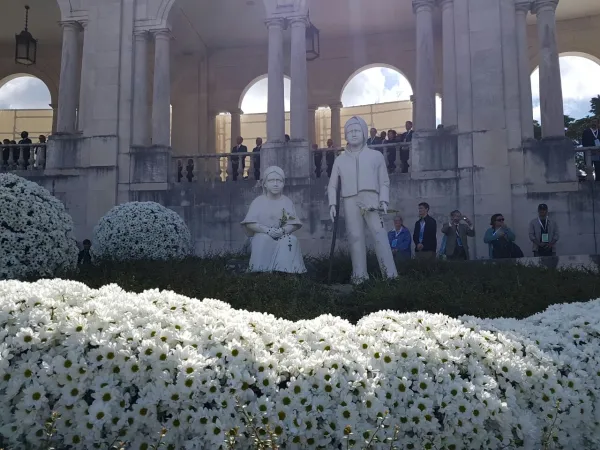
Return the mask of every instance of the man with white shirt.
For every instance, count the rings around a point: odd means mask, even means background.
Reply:
[[[582,147],[600,147],[600,138],[598,126],[598,118],[594,118],[591,122],[590,127],[583,132],[582,139]],[[600,182],[600,151],[592,152],[592,162],[594,167],[595,175],[596,182]]]
[[[345,124],[345,135],[349,146],[334,162],[328,189],[331,220],[336,221],[337,188],[341,179],[341,198],[344,204],[345,220],[353,268],[353,283],[359,283],[368,279],[366,249],[365,226],[369,229],[372,235],[382,274],[390,278],[397,278],[397,272],[387,233],[383,223],[382,214],[387,214],[389,203],[389,193],[390,181],[384,157],[379,151],[369,149],[367,145],[368,129],[366,122],[362,118],[354,116]]]

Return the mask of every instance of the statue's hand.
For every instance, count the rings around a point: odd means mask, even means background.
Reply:
[[[380,209],[382,209],[384,214],[388,215],[387,214],[388,210],[388,206],[387,202],[381,201],[380,204]]]
[[[335,205],[331,205],[330,208],[330,217],[332,222],[335,222],[336,218],[336,207]]]

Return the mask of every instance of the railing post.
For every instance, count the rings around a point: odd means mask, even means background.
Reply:
[[[18,153],[17,168],[21,170],[25,170],[26,166],[24,158],[24,147],[22,146],[18,146],[17,149]]]
[[[42,170],[45,169],[46,153],[46,146],[45,144],[38,147],[37,146],[36,157],[36,164],[37,168]]]

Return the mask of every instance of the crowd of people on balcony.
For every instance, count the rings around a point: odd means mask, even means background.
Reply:
[[[34,169],[39,161],[39,149],[46,145],[46,135],[39,135],[37,145],[32,142],[27,131],[21,133],[21,139],[17,142],[16,140],[4,139],[2,143],[2,156],[1,167],[7,169],[18,169],[23,170]]]

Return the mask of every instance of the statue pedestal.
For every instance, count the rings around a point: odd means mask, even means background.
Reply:
[[[263,145],[261,151],[261,178],[263,170],[271,166],[276,166],[281,168],[285,173],[287,178],[309,178],[311,174],[310,150],[308,141],[302,140],[292,140],[288,143],[282,142],[268,142]]]

